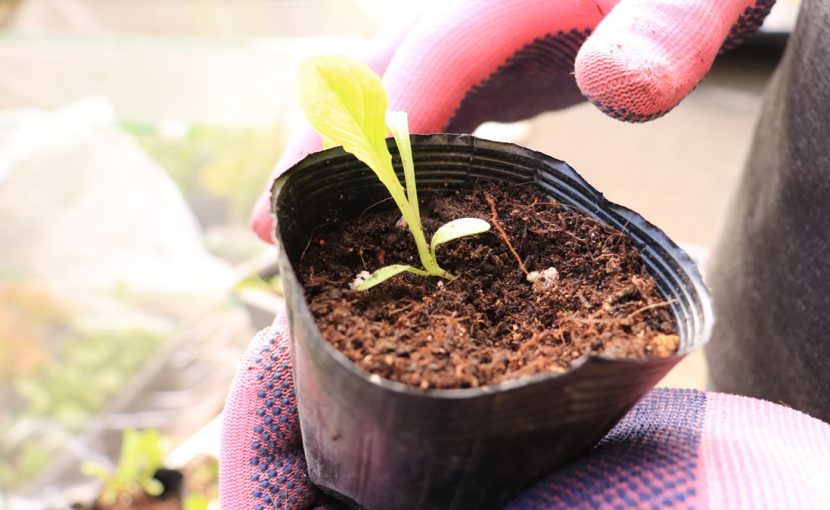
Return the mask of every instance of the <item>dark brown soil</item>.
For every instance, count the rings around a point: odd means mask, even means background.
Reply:
[[[580,356],[592,353],[618,358],[667,357],[676,351],[679,342],[673,318],[626,234],[558,205],[533,187],[480,183],[475,190],[429,199],[421,205],[422,222],[428,236],[447,221],[463,217],[478,217],[494,224],[490,199],[497,210],[497,220],[529,272],[554,267],[560,279],[548,290],[534,289],[498,229],[438,247],[440,266],[460,277],[451,281],[405,273],[362,293],[348,287],[358,273],[398,262],[420,265],[410,231],[398,223],[400,216],[394,211],[370,210],[357,219],[316,231],[302,259],[299,275],[322,336],[363,369],[379,376],[423,388],[471,388],[543,372],[563,372]]]

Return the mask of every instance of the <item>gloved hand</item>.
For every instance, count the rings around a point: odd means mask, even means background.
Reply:
[[[732,47],[756,31],[776,0],[525,0],[519,3],[506,0],[471,0],[453,3],[448,9],[432,13],[397,33],[386,34],[371,42],[360,57],[382,76],[389,96],[390,109],[407,111],[411,133],[470,132],[484,121],[515,121],[575,104],[587,98],[607,114],[624,121],[643,122],[665,115],[696,86],[711,66],[719,50]],[[306,155],[321,148],[320,138],[308,127],[299,130],[273,171],[272,180]],[[253,228],[263,240],[271,242],[271,219],[269,213],[270,182],[251,215]]]
[[[545,477],[508,505],[508,509],[595,508],[826,508],[826,459],[830,457],[830,425],[786,407],[750,398],[689,390],[656,389],[642,399],[598,445],[569,464]],[[221,444],[220,473],[221,507],[226,510],[337,508],[338,504],[325,498],[309,483],[302,448],[285,326],[273,326],[256,336],[238,371],[226,404]]]
[[[519,3],[502,0],[471,0],[426,16],[401,32],[384,35],[369,44],[362,58],[384,77],[391,109],[407,111],[411,132],[469,132],[486,120],[513,121],[572,105],[587,97],[606,114],[625,121],[642,122],[664,115],[693,89],[710,67],[719,50],[739,43],[758,28],[775,0],[529,0]],[[223,508],[302,508],[321,502],[306,476],[290,371],[285,325],[258,334],[241,364],[225,407],[220,468],[220,486]],[[628,503],[628,498],[662,504],[659,495],[676,495],[678,486],[693,496],[696,489],[687,475],[700,479],[685,438],[666,440],[677,427],[664,425],[644,429],[637,421],[638,434],[646,430],[647,438],[636,436],[633,450],[620,457],[609,447],[611,471],[601,481],[613,480],[600,489],[585,480],[598,478],[576,469],[573,480],[556,476],[525,494],[516,504],[525,507],[565,506],[571,497],[576,504]],[[639,460],[649,440],[673,453],[684,467],[670,486],[653,488]],[[320,138],[308,127],[303,128],[275,167],[272,180],[306,155],[321,148]],[[638,416],[646,423],[685,420],[692,409],[681,393],[676,408],[664,405],[652,413],[647,405]],[[252,225],[259,236],[270,243],[269,184],[253,212]],[[586,471],[607,469],[585,457],[576,464],[587,462]],[[645,495],[628,493],[634,483],[652,491]],[[564,480],[569,488],[581,482],[580,491],[552,489]],[[721,488],[716,496],[728,496],[730,491]],[[689,436],[700,438],[698,430]]]

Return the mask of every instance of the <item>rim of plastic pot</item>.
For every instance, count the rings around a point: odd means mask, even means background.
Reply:
[[[445,389],[422,389],[372,374],[359,367],[333,346],[323,339],[307,307],[299,311],[315,328],[314,341],[322,343],[322,347],[343,368],[353,375],[390,391],[417,397],[445,399],[465,399],[523,387],[547,380],[572,377],[594,365],[610,364],[619,365],[640,365],[646,362],[662,362],[673,365],[688,354],[702,347],[710,338],[715,319],[710,296],[701,274],[691,257],[660,229],[633,210],[610,201],[564,161],[516,144],[487,140],[464,134],[411,134],[411,142],[414,153],[420,146],[431,145],[470,150],[469,159],[488,150],[511,153],[522,159],[535,161],[536,165],[528,170],[547,193],[563,205],[623,231],[632,237],[638,253],[652,276],[660,259],[664,262],[663,275],[674,273],[683,281],[672,281],[676,291],[682,292],[697,328],[677,324],[680,343],[677,353],[665,358],[617,358],[594,354],[586,354],[573,361],[569,369],[563,372],[542,373],[473,388]],[[278,217],[281,210],[281,193],[286,183],[296,175],[295,169],[321,162],[353,157],[340,146],[309,154],[275,180],[271,188],[272,238],[282,257],[286,254]],[[420,197],[423,188],[429,191],[442,191],[442,183],[418,177],[417,182]],[[399,179],[403,182],[399,156],[392,138],[387,141]],[[302,288],[294,273],[282,272],[282,277],[292,279],[298,288]],[[673,318],[678,322],[678,302],[669,305]],[[505,170],[496,168],[492,171],[495,179]],[[418,176],[418,159],[415,153],[415,169]],[[557,176],[556,182],[548,176],[549,171]],[[372,173],[367,179],[378,181]],[[660,288],[661,295],[666,298],[665,291]],[[651,247],[644,240],[649,238]]]

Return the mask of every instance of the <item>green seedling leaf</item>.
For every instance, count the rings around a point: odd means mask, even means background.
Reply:
[[[482,233],[489,230],[491,227],[489,223],[483,220],[475,218],[461,218],[449,222],[440,227],[434,234],[431,240],[430,247],[431,254],[435,255],[435,250],[437,246],[454,240],[459,238]]]
[[[97,478],[103,481],[105,481],[109,479],[111,475],[109,471],[106,468],[99,464],[91,461],[84,461],[81,465],[81,472],[86,476]]]
[[[389,265],[377,270],[368,276],[355,286],[355,290],[360,291],[365,291],[403,272],[409,272],[424,276],[429,276],[428,272],[410,265],[394,264],[396,265]]]
[[[451,280],[455,277],[440,267],[435,256],[435,247],[458,238],[483,232],[491,228],[487,222],[472,217],[449,222],[436,232],[429,246],[426,241],[421,222],[407,116],[406,112],[386,112],[388,100],[380,77],[362,62],[342,56],[319,56],[310,58],[301,63],[299,71],[299,102],[311,126],[321,135],[324,145],[342,145],[345,150],[370,167],[384,185],[396,204],[413,236],[423,269],[407,265],[393,265],[382,268],[371,275],[360,276],[351,284],[354,289],[364,291],[396,275],[406,271],[417,274],[437,276]],[[392,160],[386,142],[387,127],[392,133],[400,154],[406,189],[402,185],[392,165]]]
[[[402,195],[403,190],[392,169],[391,157],[385,142],[387,131],[385,120],[387,97],[380,78],[365,64],[356,60],[337,56],[317,56],[304,60],[299,66],[299,103],[309,122],[328,144],[339,145],[370,167],[387,187],[396,184]]]
[[[323,149],[327,149],[332,148],[337,146],[335,143],[325,137],[322,137],[321,144],[322,142],[322,147]]]
[[[418,223],[417,228],[421,230],[420,217],[414,167],[408,125],[408,117],[406,112],[398,111],[391,112],[386,112],[386,123],[394,138],[400,155],[405,178],[406,192],[410,207],[412,208],[418,218]]]
[[[206,496],[198,494],[188,495],[184,502],[183,510],[207,510],[210,502]]]
[[[430,274],[443,275],[443,271],[431,255],[420,224],[416,199],[414,209],[407,198],[404,189],[395,173],[386,143],[387,130],[385,120],[387,98],[381,79],[364,63],[342,56],[320,56],[309,58],[301,63],[299,70],[299,102],[310,124],[327,142],[342,146],[345,150],[370,167],[388,191],[404,217],[413,235],[422,264]]]
[[[157,430],[151,429],[139,432],[128,428],[123,434],[121,451],[115,471],[111,472],[101,466],[91,462],[84,462],[81,467],[83,474],[96,477],[106,482],[101,494],[102,500],[110,502],[115,501],[120,494],[126,494],[133,490],[140,489],[152,496],[160,495],[164,489],[160,481],[155,479],[154,475],[163,462],[164,451],[161,445],[161,438]]]
[[[143,479],[139,482],[142,489],[147,495],[153,496],[157,496],[161,495],[164,491],[164,487],[162,483],[158,480],[154,478],[150,478],[148,479]]]

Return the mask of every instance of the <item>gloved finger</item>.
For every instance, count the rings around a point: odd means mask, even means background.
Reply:
[[[251,214],[250,221],[253,229],[260,238],[268,243],[272,242],[272,219],[270,215],[270,191],[273,181],[290,167],[307,155],[320,150],[322,146],[320,137],[308,124],[303,121],[303,125],[297,127],[291,140],[274,168],[266,186],[254,207]],[[355,57],[365,62],[376,72],[380,74],[384,73],[397,48],[405,36],[409,32],[416,20],[412,20],[402,25],[383,32],[369,41]]]
[[[664,115],[688,95],[708,71],[721,47],[739,42],[759,27],[775,0],[622,0],[603,20],[581,48],[575,62],[576,80],[584,95],[605,113],[621,120],[636,122],[648,121]]]
[[[451,2],[444,8],[428,12],[403,38],[383,76],[391,109],[408,111],[411,133],[448,132],[470,132],[486,120],[509,121],[527,118],[544,111],[566,107],[584,100],[573,79],[573,64],[578,48],[607,11],[619,0],[526,0],[519,5],[505,0],[471,0]],[[306,134],[287,150],[274,172],[277,176],[299,159],[320,147],[320,140],[307,128]],[[252,224],[262,239],[270,240],[271,228],[267,193],[260,199],[253,213]]]
[[[408,112],[411,132],[469,132],[486,120],[509,121],[527,118],[541,112],[568,106],[583,99],[572,77],[574,58],[579,47],[604,14],[594,0],[528,0],[518,3],[501,0],[475,0],[451,4],[444,10],[425,16],[403,40],[383,77],[390,100],[390,108]],[[613,5],[618,0],[602,0],[602,4]]]
[[[227,509],[286,508],[297,509],[310,507],[319,496],[308,479],[300,432],[289,352],[287,328],[273,326],[260,332],[252,341],[239,366],[225,404],[220,449],[220,491],[221,507]]]

